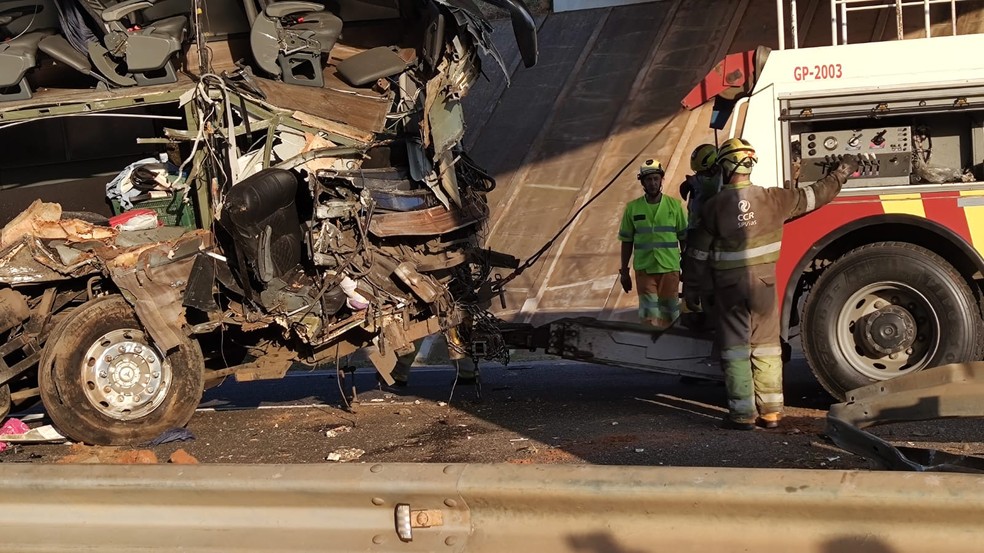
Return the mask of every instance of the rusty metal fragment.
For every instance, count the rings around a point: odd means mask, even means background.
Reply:
[[[967,455],[957,455],[933,449],[896,446],[862,429],[886,424],[947,418],[984,417],[984,362],[945,365],[875,383],[849,392],[848,401],[831,406],[827,419],[827,431],[832,440],[841,448],[869,459],[879,467],[892,470],[947,472],[984,472],[984,458]]]

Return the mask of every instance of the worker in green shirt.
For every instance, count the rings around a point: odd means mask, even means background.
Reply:
[[[621,251],[620,280],[623,290],[627,293],[632,290],[632,278],[629,268],[630,258],[634,269],[639,300],[639,312],[641,320],[661,331],[673,324],[680,314],[679,296],[681,248],[685,241],[688,225],[686,212],[679,200],[666,196],[661,192],[665,170],[659,161],[650,159],[644,162],[640,168],[638,176],[645,195],[628,203],[622,217],[618,238],[622,242]]]

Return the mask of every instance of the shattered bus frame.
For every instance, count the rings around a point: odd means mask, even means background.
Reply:
[[[417,43],[383,43],[353,50],[355,55],[385,45],[404,62],[403,69],[361,91],[343,85],[329,64],[325,89],[293,86],[255,75],[247,66],[219,72],[204,58],[196,75],[193,52],[186,57],[186,73],[176,83],[128,89],[47,92],[27,101],[0,103],[0,128],[56,117],[93,116],[166,105],[184,121],[140,142],[159,145],[186,178],[174,186],[177,208],[194,210],[195,229],[170,226],[141,231],[121,231],[85,214],[63,214],[60,205],[37,201],[6,225],[0,237],[0,331],[6,338],[0,349],[0,414],[40,399],[56,426],[72,439],[95,444],[122,444],[143,442],[190,419],[205,389],[231,375],[244,380],[282,377],[293,363],[328,364],[365,347],[382,378],[389,381],[398,356],[413,351],[413,341],[445,331],[453,357],[473,356],[470,344],[483,332],[495,333],[485,310],[490,268],[513,260],[483,248],[480,235],[489,209],[484,195],[496,185],[459,147],[465,125],[459,101],[481,72],[479,49],[497,59],[482,12],[469,0],[401,0],[398,28]],[[496,4],[510,12],[525,63],[536,63],[536,39],[532,17],[520,1],[502,0]],[[349,124],[347,99],[369,106],[375,126]],[[504,346],[480,352],[489,357],[506,355]],[[209,43],[210,51],[226,44]]]

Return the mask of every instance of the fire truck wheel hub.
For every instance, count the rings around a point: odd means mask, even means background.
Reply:
[[[863,325],[863,332],[862,339],[866,347],[875,352],[886,355],[902,352],[912,346],[916,338],[916,320],[907,309],[895,305],[891,305],[880,309],[866,316]]]

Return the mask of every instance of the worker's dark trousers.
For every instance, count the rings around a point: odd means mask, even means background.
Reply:
[[[718,324],[717,335],[721,349],[721,362],[725,373],[729,415],[733,421],[744,423],[754,422],[757,415],[781,413],[783,405],[781,348],[779,334],[780,329],[774,263],[714,272]]]

